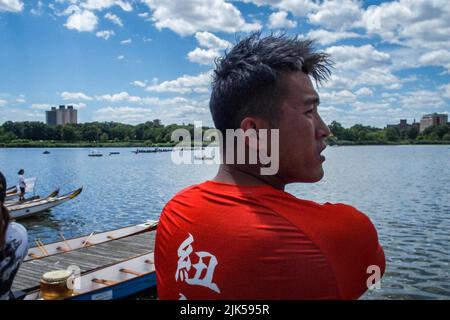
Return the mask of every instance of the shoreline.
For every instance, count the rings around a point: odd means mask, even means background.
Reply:
[[[188,145],[184,146],[173,143],[166,143],[150,144],[142,142],[115,142],[107,143],[109,142],[101,143],[79,142],[74,143],[66,142],[55,143],[55,142],[35,142],[31,143],[0,143],[0,148],[6,149],[9,148],[169,148],[177,146],[180,147],[191,147]],[[327,146],[358,146],[377,145],[381,146],[386,145],[386,146],[403,145],[450,145],[450,141],[433,141],[423,140],[414,142],[408,141],[385,142],[377,141],[329,141]],[[214,147],[218,147],[218,144],[205,143],[201,146],[206,147],[210,146]],[[200,148],[200,145],[196,146]]]

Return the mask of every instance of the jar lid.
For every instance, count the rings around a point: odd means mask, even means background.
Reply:
[[[70,277],[72,273],[66,270],[54,270],[56,271],[52,271],[45,273],[42,277],[42,278],[44,281],[52,283],[65,281]]]

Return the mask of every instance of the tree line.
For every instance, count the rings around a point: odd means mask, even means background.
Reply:
[[[176,129],[188,129],[193,135],[194,127],[192,124],[182,125],[173,124],[164,126],[159,119],[136,125],[125,124],[114,122],[95,122],[78,124],[56,125],[47,125],[41,122],[17,122],[7,121],[0,126],[0,143],[11,143],[23,141],[90,142],[117,142],[144,141],[150,144],[166,144],[171,142],[171,134]]]
[[[418,129],[412,126],[407,126],[406,128],[394,127],[390,126],[383,129],[369,126],[365,126],[360,124],[356,124],[349,128],[344,128],[338,121],[333,121],[329,126],[330,129],[333,135],[329,138],[329,142],[334,143],[344,142],[367,143],[384,143],[407,142],[413,143],[423,141],[435,142],[444,141],[450,141],[450,127],[444,124],[440,125],[434,125],[427,128],[421,133],[419,133]]]
[[[37,141],[49,141],[73,143],[78,142],[127,142],[138,141],[143,142],[147,145],[164,144],[174,144],[171,140],[172,132],[176,129],[187,129],[193,136],[194,128],[193,124],[180,125],[176,124],[163,125],[160,120],[156,119],[137,125],[133,125],[114,122],[97,122],[51,126],[41,122],[17,122],[7,121],[0,126],[0,143],[6,144],[18,142]],[[440,125],[430,126],[421,133],[413,126],[409,126],[404,129],[397,127],[387,127],[383,129],[356,124],[349,128],[344,128],[337,120],[328,125],[333,135],[327,139],[330,144],[349,143],[383,143],[408,142],[413,143],[423,141],[450,141],[450,127],[446,125]],[[204,126],[204,130],[209,129]]]

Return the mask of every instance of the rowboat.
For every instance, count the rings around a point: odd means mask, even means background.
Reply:
[[[8,207],[9,213],[12,219],[16,219],[25,218],[43,211],[46,211],[52,208],[70,200],[74,198],[80,194],[83,188],[80,188],[63,196],[58,197],[41,199],[35,201],[17,204]]]
[[[159,221],[150,220],[142,224],[139,224],[95,234],[93,233],[83,236],[69,239],[65,239],[63,235],[61,234],[62,241],[55,242],[44,245],[43,243],[36,242],[40,246],[33,247],[28,250],[28,254],[24,260],[29,260],[41,258],[67,252],[85,247],[104,243],[144,232],[155,230]]]
[[[111,300],[124,298],[150,288],[156,286],[156,277],[153,253],[148,253],[122,261],[118,263],[86,273],[76,278],[73,282],[74,292],[72,296],[65,299],[72,300]],[[26,295],[23,300],[42,300],[42,295],[40,289]]]
[[[213,160],[216,158],[212,157],[202,156],[203,157],[195,156],[194,155],[194,159],[197,160],[203,160],[201,161],[208,160]]]
[[[90,157],[102,157],[103,155],[102,153],[97,150],[93,149],[92,149],[88,155]]]
[[[41,200],[40,196],[36,195],[25,199],[23,201],[17,200],[9,200],[4,203],[6,207],[9,207],[14,205],[28,203],[37,201]],[[58,189],[54,191],[46,197],[43,199],[47,199],[57,197],[59,193],[59,189]]]
[[[15,186],[7,188],[6,193],[7,196],[17,192],[17,188],[18,187]]]

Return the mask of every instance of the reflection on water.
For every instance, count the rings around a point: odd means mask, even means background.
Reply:
[[[450,176],[450,150],[448,146],[359,146],[355,147],[330,147],[326,149],[325,176],[321,182],[314,184],[297,184],[288,186],[287,190],[298,197],[321,202],[341,202],[351,204],[368,215],[376,227],[387,258],[387,269],[380,289],[367,292],[363,299],[450,299],[450,192],[448,180]],[[45,195],[60,187],[63,194],[83,185],[83,191],[77,198],[34,218],[21,221],[29,232],[30,244],[38,237],[44,242],[59,240],[61,232],[67,237],[103,231],[158,218],[165,203],[177,192],[183,188],[213,177],[217,169],[217,165],[174,165],[170,160],[170,153],[135,154],[129,149],[102,149],[105,156],[96,158],[88,157],[89,149],[52,149],[51,155],[42,155],[43,149],[0,149],[0,170],[5,174],[9,184],[16,183],[18,168],[25,168],[27,177],[37,176],[37,194]],[[107,156],[110,151],[119,151],[121,155]]]

